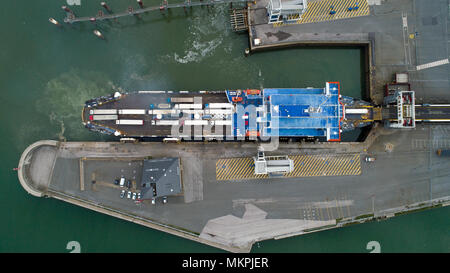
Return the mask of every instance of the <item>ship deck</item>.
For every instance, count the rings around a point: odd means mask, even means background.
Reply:
[[[184,91],[140,91],[132,93],[123,94],[119,99],[102,104],[95,107],[85,107],[83,110],[83,121],[109,128],[115,131],[121,131],[121,136],[140,137],[166,137],[171,135],[173,129],[173,125],[151,125],[155,115],[148,114],[148,110],[157,109],[159,104],[167,104],[169,98],[194,98],[195,103],[204,105],[206,103],[228,103],[225,91],[200,91],[196,92]],[[118,115],[119,119],[143,120],[143,125],[118,125],[115,120],[89,121],[90,112],[88,111],[94,109],[146,109],[146,114],[142,115]],[[221,128],[223,131],[213,127],[225,127],[223,126],[212,126],[211,131],[220,133],[226,132],[226,128]],[[182,126],[185,133],[189,128],[193,126]],[[192,135],[195,133],[192,127],[190,132],[186,132]],[[178,116],[172,119],[178,119]]]

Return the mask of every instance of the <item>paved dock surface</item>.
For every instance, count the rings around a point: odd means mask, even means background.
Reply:
[[[288,17],[291,19],[297,19],[291,24],[297,24],[314,23],[318,22],[342,19],[357,17],[362,16],[366,16],[370,14],[369,6],[367,0],[321,0],[317,1],[308,1],[307,11],[300,17]],[[275,26],[287,25],[288,24],[282,23],[277,23]]]
[[[189,233],[190,238],[198,239],[217,244],[232,251],[248,251],[255,241],[300,234],[319,227],[326,228],[337,221],[368,214],[381,215],[393,209],[398,211],[413,204],[423,203],[433,199],[445,199],[450,197],[449,160],[436,155],[435,148],[450,148],[448,140],[449,126],[419,126],[414,130],[391,130],[379,135],[365,152],[361,150],[358,156],[369,154],[377,158],[375,162],[360,161],[361,174],[356,176],[325,176],[273,178],[235,181],[231,183],[218,180],[216,176],[216,161],[229,158],[249,158],[254,155],[257,147],[254,143],[197,143],[169,144],[153,143],[131,144],[84,142],[59,143],[53,148],[57,157],[44,156],[50,150],[39,148],[26,157],[30,159],[23,169],[43,168],[50,172],[50,182],[46,189],[40,189],[44,194],[84,202],[90,206],[112,209],[124,215],[131,215],[159,225],[178,228]],[[136,203],[129,199],[119,197],[121,190],[113,186],[113,178],[125,172],[127,176],[132,177],[139,172],[139,165],[135,159],[147,157],[180,157],[181,161],[184,191],[182,196],[169,197],[167,205],[158,200],[156,206],[147,201]],[[293,156],[312,156],[322,157],[330,153],[327,149],[295,149],[293,144],[283,144],[275,153]],[[84,158],[85,187],[83,192],[80,188],[80,158]],[[232,227],[224,224],[223,219],[231,219],[243,229],[238,232]],[[32,173],[29,181],[39,181],[44,173]],[[336,151],[344,156],[344,147],[354,145],[341,143]],[[93,172],[100,183],[91,184]],[[47,158],[38,162],[32,158]]]
[[[327,176],[336,176],[357,175],[361,175],[361,163],[360,154],[321,154],[319,155],[295,155],[288,157],[294,161],[294,170],[290,173],[282,175],[282,177],[304,177]],[[216,180],[232,181],[248,179],[267,179],[270,175],[256,175],[254,172],[254,159],[249,157],[245,158],[239,158],[219,159],[216,163]]]
[[[382,104],[385,83],[393,81],[395,73],[407,72],[410,76],[411,89],[416,91],[417,102],[438,103],[449,102],[448,93],[450,89],[449,39],[449,7],[448,0],[408,0],[386,1],[368,1],[370,15],[334,20],[327,17],[316,17],[328,19],[317,22],[276,26],[267,24],[267,0],[258,0],[255,5],[251,5],[249,14],[250,26],[250,41],[252,50],[268,49],[281,46],[316,45],[357,45],[370,46],[368,72],[371,77],[370,85],[371,99],[376,103]],[[253,39],[260,39],[260,44],[256,45]]]

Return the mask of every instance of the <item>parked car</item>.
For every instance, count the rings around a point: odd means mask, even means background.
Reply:
[[[129,180],[127,180],[127,188],[130,189],[131,187],[131,181]]]
[[[128,199],[130,199],[132,194],[131,191],[128,191],[127,196]]]
[[[137,193],[137,199],[140,200],[141,200],[141,193],[139,193],[141,192]]]
[[[365,159],[366,162],[373,162],[377,159],[375,157],[371,156],[366,156]]]
[[[120,181],[119,183],[119,179],[115,179],[114,182],[115,185],[119,185]]]
[[[124,198],[125,194],[125,190],[122,190],[120,194],[120,198]]]
[[[136,200],[136,197],[137,195],[135,191],[132,196],[132,200]]]
[[[120,182],[120,187],[124,187],[125,182],[125,178],[123,177],[121,177]]]
[[[156,204],[156,200],[157,199],[153,198],[151,200],[152,205],[155,205]]]
[[[167,198],[165,195],[162,199],[163,204],[166,204],[167,202]]]

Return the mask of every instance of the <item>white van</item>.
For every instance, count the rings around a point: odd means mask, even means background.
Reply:
[[[120,187],[124,187],[125,182],[125,178],[123,177],[121,177],[120,181],[120,185],[119,183]]]

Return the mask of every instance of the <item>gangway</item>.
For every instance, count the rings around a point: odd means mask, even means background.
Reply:
[[[431,123],[450,123],[450,104],[415,104],[415,98],[414,91],[395,91],[394,94],[384,97],[383,120],[385,120],[385,124],[390,128],[415,128],[416,122]]]
[[[288,156],[265,156],[263,151],[259,151],[257,157],[254,158],[255,172],[256,175],[265,174],[286,174],[292,172],[294,169],[294,165],[293,160],[289,159]]]
[[[248,15],[247,8],[242,8],[244,9],[234,9],[230,10],[230,21],[232,28],[233,31],[238,32],[243,31],[247,31],[248,29]]]

